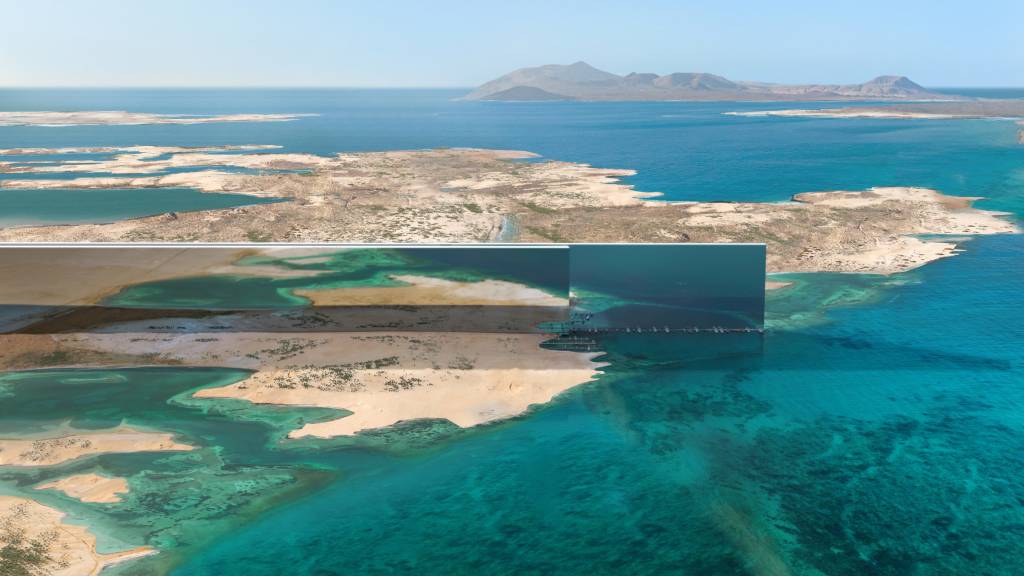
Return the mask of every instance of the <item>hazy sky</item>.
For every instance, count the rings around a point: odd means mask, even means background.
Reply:
[[[903,74],[928,86],[1024,86],[1024,0],[866,0],[833,2],[826,0],[609,1],[299,0],[0,0],[0,85],[242,86],[474,86],[518,67],[583,60],[614,73],[710,71],[733,79],[790,82],[860,82],[880,74]]]

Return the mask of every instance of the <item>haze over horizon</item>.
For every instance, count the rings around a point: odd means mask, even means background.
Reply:
[[[708,72],[739,80],[791,83],[860,83],[883,74],[904,75],[925,86],[1024,86],[1024,38],[1015,27],[1024,19],[1024,3],[1011,0],[984,0],[966,9],[956,4],[911,0],[899,3],[865,0],[855,10],[804,0],[788,0],[767,5],[750,1],[723,6],[655,0],[638,11],[610,1],[566,2],[557,5],[531,0],[510,9],[502,3],[448,0],[427,4],[398,0],[383,5],[325,0],[254,0],[244,5],[224,0],[184,0],[171,4],[102,0],[86,3],[0,0],[6,27],[0,41],[0,86],[154,86],[476,87],[516,68],[581,61],[619,75],[631,72]]]

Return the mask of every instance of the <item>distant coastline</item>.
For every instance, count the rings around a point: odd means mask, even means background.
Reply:
[[[791,109],[723,112],[724,115],[749,117],[793,117],[816,118],[887,119],[948,120],[967,119],[993,119],[1016,120],[1018,125],[1017,142],[1024,145],[1024,100],[982,100],[965,102],[924,102],[878,106],[857,106],[838,108],[810,109]]]
[[[963,97],[931,91],[903,76],[880,76],[861,84],[814,84],[792,85],[763,82],[735,81],[710,73],[674,73],[663,75],[651,73],[632,73],[622,76],[596,69],[583,61],[568,65],[548,65],[517,70],[486,83],[462,98],[467,100],[528,101],[572,100],[577,101],[816,101],[829,100],[963,100]]]
[[[0,111],[0,127],[13,126],[70,127],[68,126],[122,125],[127,126],[161,124],[189,125],[228,122],[273,122],[292,121],[308,115],[302,114],[235,114],[206,116],[177,114],[158,114],[122,111],[32,111],[22,112]]]
[[[724,112],[725,115],[756,117],[765,116],[831,118],[923,119],[976,119],[980,118],[1011,119],[1024,119],[1024,100],[980,100],[970,101],[922,102],[835,108],[811,109],[792,109]]]

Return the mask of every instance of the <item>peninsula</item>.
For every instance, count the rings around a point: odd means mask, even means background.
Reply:
[[[0,180],[0,188],[45,189],[127,188],[132,189],[189,186],[208,192],[229,192],[283,200],[271,203],[205,211],[171,213],[104,224],[11,227],[0,230],[1,242],[196,242],[557,242],[767,242],[769,272],[851,272],[888,274],[908,270],[956,252],[956,240],[922,240],[921,234],[968,235],[1010,233],[1019,230],[1004,214],[972,208],[973,198],[947,196],[929,189],[896,187],[798,194],[790,202],[666,202],[657,193],[639,192],[619,180],[635,172],[560,161],[520,162],[537,156],[520,150],[443,149],[328,155],[278,153],[265,145],[229,149],[165,147],[105,149],[104,158],[40,164],[8,160],[0,171],[27,177]],[[46,154],[68,155],[81,149],[46,149]],[[5,150],[2,154],[15,159],[28,152]],[[75,176],[83,172],[105,176]]]
[[[222,388],[199,389],[196,398],[238,398],[261,404],[328,407],[348,411],[353,414],[324,422],[310,423],[290,433],[292,438],[346,436],[411,420],[442,419],[465,428],[518,416],[532,405],[547,403],[563,392],[594,379],[603,364],[594,360],[601,352],[574,352],[541,348],[550,335],[513,333],[372,332],[278,333],[189,331],[185,333],[148,333],[144,324],[127,322],[105,331],[58,334],[0,334],[0,370],[48,367],[152,366],[156,365],[226,367],[252,370],[251,377]],[[0,466],[49,466],[98,453],[192,449],[187,445],[174,442],[169,435],[120,430],[38,439],[0,439]],[[84,492],[88,487],[74,486],[72,490]],[[222,315],[220,323],[232,321]]]
[[[154,548],[143,546],[119,552],[103,554],[96,551],[96,537],[83,526],[64,522],[64,513],[29,499],[10,496],[0,496],[0,545],[3,549],[4,574],[63,576],[95,576],[111,565],[128,560],[157,553]]]

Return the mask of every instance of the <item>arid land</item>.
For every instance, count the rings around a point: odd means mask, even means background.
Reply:
[[[532,405],[546,403],[562,392],[593,379],[602,365],[593,359],[600,353],[548,350],[539,345],[549,337],[541,334],[391,333],[209,333],[189,331],[178,335],[138,332],[0,335],[0,370],[50,366],[87,367],[174,365],[241,368],[254,371],[249,378],[223,388],[203,389],[194,395],[201,398],[241,398],[255,403],[336,408],[353,412],[349,416],[325,422],[308,424],[291,433],[291,437],[349,435],[414,419],[444,419],[464,428],[520,415]],[[113,431],[85,438],[80,434],[51,439],[0,439],[0,465],[49,465],[100,452],[163,449],[189,449],[165,436],[140,436],[141,432]]]
[[[186,250],[154,247],[125,250],[89,247],[46,250],[45,260],[35,248],[9,249],[1,272],[15,280],[0,289],[0,301],[23,305],[23,317],[7,319],[6,330],[19,332],[0,335],[0,371],[49,367],[214,366],[254,371],[244,382],[221,389],[203,390],[197,396],[242,398],[258,403],[329,407],[352,411],[353,415],[334,421],[306,426],[292,435],[336,436],[387,426],[403,421],[437,417],[467,427],[514,416],[596,376],[600,365],[592,360],[598,354],[551,350],[539,346],[551,336],[539,332],[536,323],[564,319],[569,300],[525,285],[494,279],[464,282],[412,275],[394,275],[399,285],[299,290],[311,299],[314,307],[265,314],[259,311],[217,311],[196,315],[190,310],[115,309],[108,315],[98,303],[124,286],[153,280],[224,272],[288,276],[294,269],[263,264],[251,267],[235,264],[244,256],[319,257],[339,250],[210,248]],[[61,461],[50,449],[31,452],[32,439],[0,441],[0,465],[47,465]],[[97,437],[84,444],[72,437],[48,443],[83,456],[103,448]],[[365,316],[377,326],[334,326],[330,310],[322,307],[340,306],[338,323],[370,307]],[[81,277],[76,283],[61,282],[47,276],[53,269]],[[477,319],[484,325],[471,333]]]
[[[274,278],[308,277],[312,279],[331,270],[299,269],[269,264],[245,265],[238,262],[249,256],[289,259],[310,255],[328,257],[345,253],[350,248],[336,247],[307,248],[209,247],[136,247],[77,246],[56,248],[30,247],[7,248],[0,259],[0,274],[5,280],[0,286],[0,303],[5,305],[60,306],[87,306],[99,304],[106,298],[129,286],[164,280],[212,275],[255,276]],[[392,286],[303,289],[293,291],[308,298],[315,306],[409,306],[414,305],[475,306],[568,307],[567,298],[511,281],[488,279],[471,282],[456,281],[411,274],[391,274]],[[75,282],[61,281],[72,276]]]
[[[789,202],[767,203],[721,202],[669,202],[653,199],[659,194],[638,192],[619,180],[634,173],[567,162],[520,162],[535,156],[526,152],[470,149],[447,149],[351,154],[326,157],[304,154],[280,154],[263,150],[232,150],[133,147],[115,151],[112,159],[64,162],[48,165],[10,161],[0,165],[0,172],[33,174],[35,178],[2,180],[0,186],[12,188],[138,188],[191,186],[203,191],[231,192],[279,199],[283,202],[197,212],[180,212],[103,224],[0,228],[0,242],[120,242],[153,241],[264,242],[765,242],[768,246],[768,272],[857,272],[886,274],[908,270],[957,252],[953,241],[921,241],[915,234],[993,234],[1019,231],[1003,214],[972,208],[972,198],[950,197],[933,190],[895,187],[865,190],[798,194]],[[39,178],[47,173],[105,172],[108,176],[64,180]],[[167,174],[163,170],[186,167],[194,170]],[[17,151],[7,150],[0,153],[17,156]]]
[[[197,398],[235,398],[268,404],[335,408],[352,413],[336,419],[306,424],[290,433],[291,438],[344,436],[412,420],[443,419],[463,428],[513,417],[595,377],[601,365],[593,360],[599,354],[548,350],[540,347],[546,336],[535,334],[381,333],[266,334],[250,333],[202,333],[168,334],[119,332],[33,335],[0,335],[0,370],[47,366],[86,367],[181,365],[234,367],[252,370],[251,376],[234,384],[195,392]],[[86,527],[64,523],[62,512],[28,498],[0,496],[0,545],[27,568],[58,576],[95,575],[111,564],[157,552],[151,547],[138,547],[111,554],[97,553],[95,537]],[[52,466],[104,453],[121,452],[190,450],[192,446],[175,441],[170,434],[121,428],[85,432],[66,430],[44,436],[0,439],[0,466]],[[128,489],[127,479],[88,473],[66,476],[33,486],[37,490],[56,490],[84,502],[106,505],[117,503]]]
[[[57,435],[49,434],[37,437],[21,436],[14,438],[0,438],[0,466],[53,466],[81,458],[100,454],[160,451],[185,451],[192,450],[192,446],[176,441],[172,434],[137,430],[129,427],[122,426],[104,430],[72,431]]]
[[[653,200],[618,180],[632,172],[561,162],[517,162],[534,156],[526,152],[454,149],[337,155],[278,154],[265,147],[234,147],[229,150],[137,147],[103,150],[110,158],[49,164],[9,162],[4,169],[17,173],[106,172],[99,184],[94,179],[2,181],[8,187],[160,187],[166,168],[194,168],[174,175],[174,185],[281,198],[281,203],[156,216],[105,224],[0,229],[0,241],[129,241],[133,240],[419,242],[521,241],[544,242],[767,242],[769,272],[818,271],[895,273],[956,253],[955,241],[924,241],[917,234],[971,235],[1017,232],[1016,226],[1001,214],[972,208],[973,198],[952,197],[920,188],[880,188],[863,191],[806,193],[780,203],[668,202]],[[299,328],[266,333],[245,324],[243,318],[217,318],[217,323],[233,322],[231,333],[213,332],[202,318],[185,316],[164,333],[147,332],[146,318],[123,318],[118,326],[82,319],[1,337],[0,367],[181,365],[234,367],[255,371],[247,380],[225,388],[200,391],[199,396],[244,398],[254,402],[330,407],[352,411],[351,416],[298,429],[293,436],[347,435],[412,419],[441,418],[465,427],[513,416],[597,375],[594,354],[541,349],[545,334],[470,334],[454,332],[304,332]],[[253,249],[219,251],[143,249],[129,261],[69,253],[45,264],[55,271],[66,265],[81,268],[78,283],[39,282],[40,262],[29,250],[5,262],[4,274],[14,280],[2,293],[5,303],[92,306],[126,285],[171,277],[215,273],[247,273],[235,263]],[[318,305],[446,304],[560,306],[563,300],[508,282],[467,283],[403,275],[401,286],[298,291]],[[308,273],[259,265],[247,271],[267,275]],[[35,284],[48,287],[29,301],[18,302]],[[244,174],[225,168],[243,168],[265,172]]]
[[[4,550],[4,568],[8,574],[27,575],[45,574],[49,576],[95,576],[112,564],[155,553],[155,549],[148,547],[140,547],[110,554],[101,554],[96,551],[96,538],[83,526],[63,522],[64,513],[29,499],[10,496],[0,496],[0,545]]]
[[[192,187],[205,192],[229,192],[281,199],[279,203],[155,216],[106,224],[9,228],[0,230],[0,241],[35,242],[119,241],[310,242],[767,242],[769,272],[815,271],[896,273],[957,253],[955,241],[923,241],[918,234],[974,235],[1018,232],[1002,214],[972,208],[973,198],[952,197],[920,188],[880,188],[863,191],[806,193],[780,203],[664,202],[619,181],[633,172],[562,162],[520,162],[534,157],[526,152],[448,149],[321,156],[277,153],[272,146],[194,148],[137,146],[132,148],[3,150],[2,155],[81,153],[113,154],[111,159],[47,163],[0,161],[0,172],[33,177],[0,181],[2,188],[141,188]],[[596,353],[547,350],[544,334],[232,332],[153,333],[129,321],[101,331],[0,335],[0,371],[46,367],[216,366],[251,370],[250,376],[235,384],[196,392],[197,398],[241,398],[255,403],[336,408],[351,415],[302,426],[291,437],[347,436],[415,419],[444,419],[464,428],[513,417],[599,375]],[[128,284],[206,273],[301,274],[308,273],[235,265],[248,251],[241,249],[220,254],[196,251],[152,252],[142,269],[132,263],[106,259],[103,267],[80,261],[74,284],[59,281],[67,272],[54,264],[43,305],[93,305]],[[108,564],[155,552],[145,547],[114,554],[97,554],[94,537],[83,527],[63,523],[61,512],[28,499],[0,496],[1,545],[43,550],[35,566],[57,575],[97,574]],[[192,449],[169,434],[122,428],[45,437],[0,439],[0,466],[51,466],[103,453]],[[395,303],[415,305],[442,297],[455,304],[505,304],[523,299],[548,306],[551,297],[503,283],[486,287],[412,276],[405,287],[302,292],[316,303]],[[113,504],[127,488],[126,479],[79,473],[36,486],[88,502]],[[64,125],[246,121],[252,118],[146,118],[119,116],[0,118],[0,124]],[[23,275],[28,262],[1,261],[0,296],[9,304],[40,278]],[[45,175],[88,174],[70,180],[46,179]],[[941,112],[905,110],[907,116]]]

